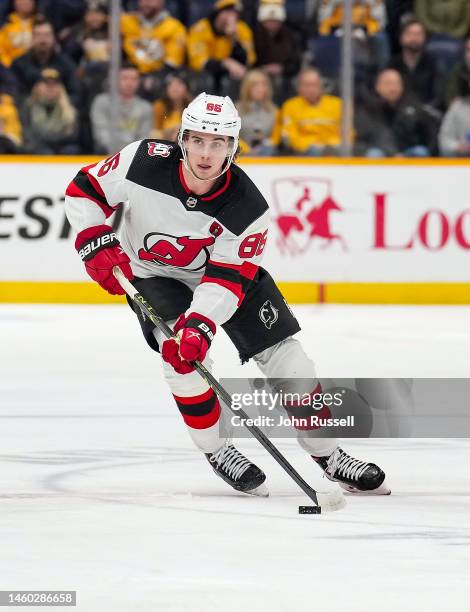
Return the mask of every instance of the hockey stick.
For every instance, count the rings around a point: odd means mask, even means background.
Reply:
[[[344,507],[345,501],[343,494],[339,489],[334,491],[322,493],[316,491],[307,483],[258,427],[244,424],[245,426],[267,451],[315,504],[311,513],[319,514],[322,510],[329,511],[338,510]],[[172,330],[166,323],[154,310],[151,304],[144,298],[124,275],[119,267],[115,266],[113,270],[113,274],[127,294],[163,334],[167,338],[174,338]],[[232,399],[230,395],[205,367],[199,361],[193,361],[194,368],[232,412],[246,421],[250,417],[241,409],[235,410],[232,406]]]

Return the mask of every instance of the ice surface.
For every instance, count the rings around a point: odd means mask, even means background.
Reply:
[[[344,446],[352,454],[378,462],[386,471],[393,495],[379,498],[350,498],[344,511],[322,516],[297,515],[297,506],[309,502],[255,441],[245,439],[237,444],[267,472],[271,498],[262,499],[238,495],[212,474],[204,458],[194,449],[162,379],[159,358],[146,347],[134,316],[126,307],[30,306],[0,306],[0,438],[0,589],[71,589],[79,591],[77,610],[89,612],[204,611],[264,611],[373,612],[467,610],[470,606],[470,440],[349,440]],[[397,376],[467,377],[470,373],[470,308],[305,306],[295,308],[304,329],[302,337],[322,377]],[[254,376],[258,370],[249,364],[241,368],[226,336],[217,334],[213,349],[217,376]],[[314,486],[322,486],[321,474],[293,440],[281,440],[280,448]]]

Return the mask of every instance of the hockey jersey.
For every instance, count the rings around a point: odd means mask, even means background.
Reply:
[[[233,164],[211,191],[203,196],[192,194],[185,183],[182,168],[182,153],[177,144],[166,141],[142,140],[128,145],[118,153],[97,163],[82,168],[67,188],[65,204],[67,217],[77,233],[87,228],[103,224],[120,202],[124,204],[123,220],[119,237],[123,248],[129,257],[134,275],[141,278],[164,276],[180,280],[194,290],[193,300],[189,311],[200,312],[219,325],[230,319],[242,302],[247,289],[256,276],[266,243],[269,218],[267,202],[251,180],[239,167]]]

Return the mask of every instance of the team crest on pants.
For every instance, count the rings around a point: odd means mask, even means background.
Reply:
[[[266,300],[259,311],[259,317],[267,329],[271,329],[272,326],[277,322],[278,318],[279,310],[273,306],[270,300]]]

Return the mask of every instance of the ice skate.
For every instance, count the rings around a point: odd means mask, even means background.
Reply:
[[[339,447],[330,456],[312,457],[317,464],[322,468],[326,477],[330,480],[338,483],[342,488],[351,493],[365,495],[389,495],[391,492],[385,482],[385,474],[382,469],[372,463],[359,460],[350,456]]]
[[[264,482],[266,478],[265,473],[248,459],[229,442],[226,442],[217,452],[205,454],[215,473],[236,490],[252,495],[261,496],[265,497],[269,495],[268,490]]]

